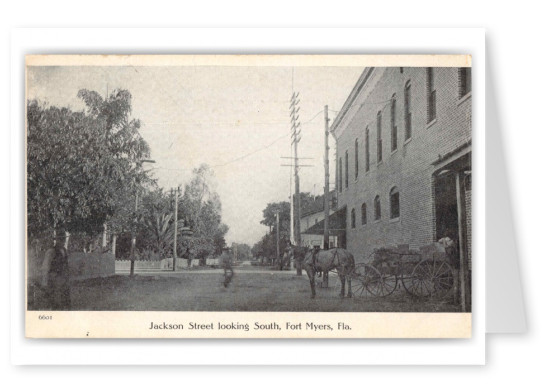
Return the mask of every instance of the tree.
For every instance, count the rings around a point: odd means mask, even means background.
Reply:
[[[221,223],[214,234],[213,239],[214,251],[212,255],[214,256],[218,256],[222,253],[223,249],[223,248],[227,246],[224,236],[226,235],[229,230],[229,228],[226,224],[222,223]]]
[[[139,251],[149,250],[155,252],[157,257],[163,258],[171,252],[171,245],[173,242],[173,223],[174,217],[171,211],[171,201],[168,195],[161,189],[147,190],[138,202],[138,210],[136,218],[138,222],[136,229],[140,240],[137,240],[136,246]]]
[[[199,258],[202,265],[206,264],[206,258],[211,255],[217,255],[221,253],[221,250],[225,245],[224,235],[228,232],[228,227],[221,222],[221,204],[220,199],[215,190],[214,174],[208,165],[204,164],[193,170],[193,178],[185,187],[184,195],[179,209],[184,215],[184,219],[190,226],[193,233],[191,237],[183,240],[182,247],[187,247],[195,256]]]
[[[279,210],[279,215],[280,235],[288,237],[290,236],[290,206],[289,202],[283,202],[273,203],[269,203],[263,211],[263,215],[264,219],[260,223],[269,227],[270,227],[270,230],[275,229],[276,221],[275,215]]]
[[[244,243],[232,243],[232,248],[238,260],[247,260],[251,258],[251,247],[248,245]]]
[[[252,251],[253,256],[259,257],[275,258],[277,253],[276,248],[276,213],[279,212],[279,227],[280,235],[279,239],[280,251],[280,256],[287,245],[287,244],[290,239],[290,203],[285,201],[266,204],[268,205],[263,209],[263,219],[260,223],[270,228],[270,232],[263,236],[262,239],[253,246]],[[304,206],[309,197],[309,193],[301,193],[301,201]]]
[[[29,234],[37,236],[56,229],[60,231],[81,232],[92,235],[99,233],[110,216],[115,216],[121,207],[121,202],[128,193],[135,193],[140,184],[146,183],[148,179],[139,162],[149,156],[149,147],[139,133],[140,121],[130,118],[131,96],[127,90],[116,90],[105,100],[96,92],[81,89],[77,95],[86,103],[86,109],[79,112],[39,103],[35,100],[27,102],[27,205]]]

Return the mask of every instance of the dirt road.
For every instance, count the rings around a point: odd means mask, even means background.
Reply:
[[[168,272],[137,275],[131,278],[127,275],[120,275],[104,278],[99,278],[73,283],[71,291],[72,310],[131,311],[264,311],[345,312],[458,312],[460,307],[442,301],[418,300],[398,291],[386,298],[369,297],[365,299],[339,297],[340,283],[332,274],[329,282],[330,288],[318,289],[316,299],[310,299],[310,288],[306,275],[297,276],[295,272],[284,272],[263,270],[249,272],[237,270],[231,285],[227,289],[222,286],[223,279],[221,270],[213,271],[191,271],[175,273]]]

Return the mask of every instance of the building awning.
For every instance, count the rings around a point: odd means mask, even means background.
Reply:
[[[452,151],[442,156],[439,155],[437,160],[432,163],[435,169],[434,175],[438,175],[446,171],[457,171],[466,169],[470,169],[471,163],[471,154],[472,144],[471,139]]]
[[[329,236],[337,236],[342,234],[346,232],[346,222],[347,210],[346,206],[338,210],[329,216]],[[317,223],[306,230],[301,234],[324,235],[324,220],[322,220]]]

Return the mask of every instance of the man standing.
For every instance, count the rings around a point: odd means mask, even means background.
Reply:
[[[40,285],[44,293],[45,302],[46,301],[44,310],[70,310],[71,303],[70,298],[70,277],[67,251],[61,243],[57,242],[54,246],[46,251],[42,265]]]
[[[458,254],[457,246],[457,242],[454,235],[452,230],[446,229],[444,236],[438,242],[443,245],[449,262],[452,268],[453,278],[453,299],[455,305],[459,302],[459,276],[460,264]]]
[[[224,247],[223,250],[222,254],[219,259],[219,262],[224,271],[224,287],[228,287],[233,277],[234,271],[233,273],[232,262],[232,255],[230,254],[230,250],[228,247]]]

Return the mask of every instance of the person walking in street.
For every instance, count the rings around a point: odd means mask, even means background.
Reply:
[[[224,287],[228,287],[233,277],[234,271],[233,273],[232,260],[232,255],[230,254],[230,250],[227,246],[223,250],[222,254],[219,259],[219,262],[224,271]]]

